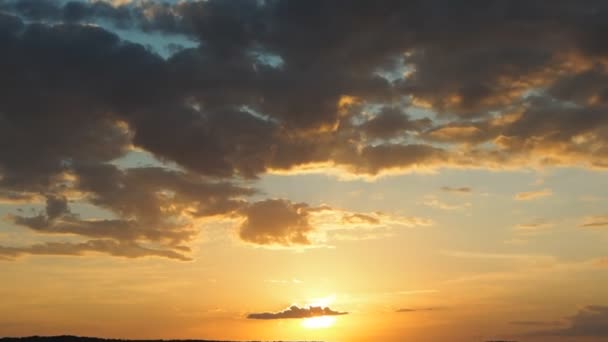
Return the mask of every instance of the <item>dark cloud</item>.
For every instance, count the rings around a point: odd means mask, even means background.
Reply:
[[[88,18],[102,18],[111,11],[126,11],[133,28],[152,28],[167,32],[179,30],[201,41],[201,48],[185,49],[164,62],[132,44],[120,43],[108,33],[100,44],[89,34],[104,37],[100,29],[89,28],[82,38],[88,45],[79,48],[80,40],[63,40],[63,51],[90,51],[89,59],[106,50],[121,51],[115,59],[109,59],[103,75],[85,75],[86,65],[71,79],[104,79],[105,88],[89,90],[87,100],[100,100],[86,108],[105,106],[104,112],[112,112],[128,123],[136,145],[198,172],[218,176],[243,175],[250,178],[270,168],[286,169],[313,162],[332,162],[352,172],[373,174],[396,168],[406,169],[425,164],[435,167],[453,165],[490,166],[505,162],[518,163],[543,156],[542,163],[582,163],[601,166],[605,148],[597,148],[605,139],[601,129],[606,125],[600,109],[572,108],[547,100],[526,100],[520,96],[527,91],[559,81],[549,94],[570,100],[574,95],[559,83],[569,83],[574,74],[595,75],[604,69],[601,64],[585,69],[585,63],[597,63],[571,36],[590,33],[573,24],[601,16],[606,7],[599,4],[589,13],[569,3],[558,2],[549,7],[537,2],[510,4],[491,2],[478,6],[456,6],[440,1],[404,4],[389,2],[377,6],[356,2],[290,4],[282,1],[232,3],[210,1],[169,4],[146,2],[115,7],[103,2],[60,5],[62,14],[66,7],[109,7],[108,11],[92,11]],[[524,104],[528,109],[518,120],[501,122],[499,117],[480,121],[457,121],[433,127],[431,118],[411,119],[394,106],[399,96],[414,97],[414,102],[426,101],[433,111],[470,115],[481,112],[485,118]],[[443,157],[417,160],[418,149],[395,147],[388,143],[367,145],[358,133],[377,139],[405,138],[415,141],[417,132],[426,140],[475,145],[494,141],[495,149],[447,150]],[[383,103],[385,109],[366,123],[352,125],[351,120],[362,122],[358,110],[344,111],[340,104],[343,96],[351,96],[360,105]],[[54,15],[53,3],[20,0],[13,7],[24,16]],[[400,60],[412,69],[407,77],[393,84],[375,73],[395,65]],[[37,28],[42,33],[53,32],[45,47],[52,47],[60,32],[84,31],[78,26],[49,29]],[[50,69],[74,72],[73,63],[66,66],[31,61]],[[399,150],[393,162],[373,163],[388,151]],[[277,68],[260,61],[260,56],[275,56],[282,61]],[[585,91],[600,104],[601,89]],[[577,61],[565,58],[580,58],[582,71],[568,69]],[[363,144],[363,153],[348,150],[352,143]],[[314,25],[318,30],[302,30],[298,23]],[[62,89],[74,95],[87,87]],[[161,135],[180,135],[180,139],[157,139]],[[443,23],[436,27],[423,24],[429,20]],[[428,89],[437,100],[427,98],[424,88]],[[246,107],[262,116],[241,110]],[[238,127],[253,127],[251,133]],[[49,53],[39,49],[37,57]],[[588,144],[571,144],[588,139]],[[557,119],[545,120],[548,114]],[[405,32],[399,36],[388,32]],[[40,75],[48,81],[51,75]],[[600,79],[592,83],[602,86]]]
[[[371,119],[360,126],[364,133],[371,138],[392,138],[397,136],[401,136],[408,131],[419,131],[432,125],[431,120],[427,118],[423,119],[411,120],[400,108],[383,108],[382,111]]]
[[[307,204],[297,204],[284,200],[276,199],[278,200],[269,200],[253,203],[241,211],[245,218],[240,228],[239,233],[241,238],[246,241],[258,244],[299,245],[306,245],[312,243],[306,235],[314,229],[310,224],[308,220]]]
[[[584,221],[578,226],[585,228],[599,228],[608,227],[608,216],[591,216],[584,219]]]
[[[329,307],[316,307],[312,306],[305,308],[301,308],[295,305],[294,305],[289,308],[283,311],[278,312],[274,313],[267,312],[263,313],[252,313],[247,316],[247,318],[252,319],[270,320],[275,319],[300,319],[313,317],[326,316],[330,316],[345,315],[349,313],[345,312],[332,311]]]
[[[563,323],[564,322],[554,321],[511,321],[510,324],[520,326],[551,326],[562,325]]]
[[[399,227],[407,227],[428,226],[434,224],[431,220],[419,217],[391,215],[380,212],[354,212],[324,205],[315,207],[302,203],[296,203],[283,199],[273,199],[250,203],[234,214],[240,216],[242,221],[239,228],[240,237],[245,241],[259,245],[274,246],[297,246],[301,247],[312,246],[324,246],[332,240],[346,239],[350,240],[375,239],[390,236],[392,228]]]
[[[13,216],[13,222],[42,233],[76,234],[86,238],[109,239],[118,243],[159,243],[169,251],[188,243],[197,231],[191,221],[204,216],[237,214],[246,218],[239,231],[241,238],[252,243],[288,245],[310,243],[306,205],[274,200],[247,204],[251,189],[239,185],[271,170],[288,171],[317,164],[364,176],[448,167],[505,168],[551,165],[579,165],[596,168],[608,168],[607,46],[604,38],[608,6],[603,0],[581,4],[570,1],[389,1],[198,1],[176,2],[137,1],[119,6],[103,1],[5,0],[0,3],[0,89],[0,201],[15,203],[48,199],[45,212],[30,217]],[[179,48],[167,59],[141,45],[128,42],[110,31],[116,28],[165,34],[167,46],[175,33],[198,43],[197,47]],[[111,164],[135,148],[147,151],[162,161],[175,163],[177,169],[118,169]],[[77,216],[67,203],[79,193],[81,200],[110,211],[115,217],[94,221]],[[261,217],[272,212],[280,215],[271,220]]]
[[[96,239],[105,239],[104,247],[113,242],[112,248],[135,247],[142,243],[155,243],[166,250],[155,250],[156,255],[172,255],[186,258],[182,253],[190,251],[185,245],[195,237],[198,231],[192,221],[199,217],[228,214],[243,206],[245,202],[238,197],[252,195],[252,190],[224,183],[206,181],[197,176],[159,168],[140,168],[121,170],[112,165],[77,166],[77,188],[87,193],[87,199],[90,203],[111,211],[118,218],[104,219],[83,219],[77,214],[71,212],[65,197],[52,195],[47,196],[45,213],[41,213],[35,216],[20,216],[14,215],[9,217],[14,223],[40,233],[51,234],[67,234]],[[121,255],[112,249],[106,248],[98,251],[106,251],[112,255]],[[36,254],[27,249],[22,254]],[[139,256],[138,252],[124,256]],[[89,245],[76,245],[80,248]],[[71,244],[68,248],[77,248]]]
[[[458,187],[442,186],[440,189],[445,192],[462,193],[470,193],[473,191],[472,188],[468,187]]]
[[[343,222],[349,224],[365,223],[374,225],[380,223],[380,219],[376,217],[369,215],[359,213],[355,213],[353,214],[348,214],[343,216],[342,219]]]
[[[529,335],[538,336],[559,336],[582,337],[595,337],[604,338],[608,337],[608,325],[605,323],[608,322],[608,306],[590,305],[580,310],[573,316],[567,319],[567,327],[540,331],[530,333]]]
[[[160,250],[144,247],[131,242],[118,242],[113,240],[99,239],[86,241],[82,243],[52,243],[50,242],[37,244],[25,247],[8,247],[0,246],[0,259],[11,260],[18,257],[26,255],[46,255],[69,256],[79,256],[94,252],[107,254],[120,257],[135,258],[149,256],[153,256],[164,257],[184,261],[192,260],[191,259],[177,252],[168,250]]]

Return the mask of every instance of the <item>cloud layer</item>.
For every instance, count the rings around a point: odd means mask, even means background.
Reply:
[[[547,336],[560,336],[583,337],[593,337],[604,338],[608,337],[608,326],[606,323],[608,320],[608,306],[590,305],[580,310],[573,316],[568,319],[568,326],[564,328],[559,328],[535,332],[530,335]]]
[[[280,312],[272,313],[267,312],[263,313],[252,313],[247,316],[247,318],[252,319],[270,320],[275,319],[300,319],[313,317],[326,316],[330,316],[345,315],[349,313],[345,312],[332,311],[329,307],[317,307],[311,306],[307,308],[301,308],[295,305],[294,305],[289,308]]]
[[[442,0],[374,3],[365,1],[269,1],[107,2],[7,0],[0,3],[0,74],[0,188],[0,202],[47,201],[46,211],[33,216],[11,215],[11,222],[40,233],[78,235],[83,241],[60,250],[69,255],[95,250],[114,255],[158,255],[157,250],[187,258],[188,245],[200,230],[196,220],[221,214],[245,219],[238,229],[241,239],[256,244],[309,245],[314,229],[309,205],[273,200],[250,204],[248,197],[255,193],[249,183],[265,172],[292,172],[317,165],[351,176],[365,177],[442,168],[522,168],[555,165],[608,168],[608,50],[604,37],[608,7],[604,1],[585,2],[553,1],[458,3]],[[194,47],[172,46],[173,55],[163,58],[150,48],[123,40],[112,29],[179,35],[197,43]],[[115,161],[137,149],[177,167],[117,167]],[[114,217],[101,220],[80,217],[68,204],[76,199],[110,211]],[[48,245],[8,246],[4,255],[42,254]],[[517,194],[515,198],[525,200],[551,194],[544,191]],[[378,218],[354,215],[344,220],[371,224]],[[470,189],[445,187],[444,191],[467,193]],[[127,246],[141,249],[136,253],[129,252]]]

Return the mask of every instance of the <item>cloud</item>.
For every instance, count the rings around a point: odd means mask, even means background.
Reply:
[[[458,187],[442,186],[440,189],[445,192],[458,193],[470,193],[474,190],[472,188],[468,187]]]
[[[435,208],[443,210],[459,210],[469,208],[471,207],[471,203],[467,202],[459,204],[452,204],[446,203],[438,199],[433,196],[427,196],[423,202],[424,205]]]
[[[554,226],[554,224],[545,220],[541,219],[537,219],[532,221],[524,223],[518,224],[514,227],[516,234],[520,235],[533,235],[545,232]]]
[[[62,195],[47,195],[45,212],[32,216],[9,215],[9,219],[14,223],[38,233],[68,235],[86,238],[102,239],[103,245],[96,242],[92,246],[90,241],[75,245],[63,245],[53,251],[65,250],[67,255],[79,255],[89,250],[120,256],[154,255],[171,257],[177,259],[189,259],[183,254],[190,250],[186,246],[197,234],[197,230],[193,223],[197,218],[230,213],[244,204],[238,197],[252,194],[252,189],[238,187],[228,183],[206,181],[197,176],[153,167],[121,170],[112,165],[77,167],[76,172],[77,188],[85,192],[85,197],[90,203],[109,210],[118,218],[100,219],[84,219],[71,211],[67,198]],[[22,249],[16,256],[31,254],[43,254],[35,251],[45,250],[40,245],[33,249]],[[163,249],[156,251],[147,251],[137,246],[152,242]],[[116,250],[124,247],[126,251],[122,254]]]
[[[512,325],[523,326],[558,326],[563,324],[563,322],[557,321],[512,321],[508,323]]]
[[[551,189],[542,189],[542,190],[517,193],[514,197],[514,199],[521,201],[535,200],[536,199],[544,197],[551,196],[553,193]]]
[[[608,325],[606,325],[606,321],[608,321],[608,306],[593,305],[589,305],[580,310],[574,316],[567,318],[567,327],[532,332],[527,335],[534,336],[559,336],[582,337],[600,337],[604,338],[608,337]]]
[[[269,200],[253,203],[242,211],[245,218],[239,229],[239,234],[242,240],[263,245],[269,244],[290,245],[296,244],[305,245],[312,243],[306,235],[314,229],[309,223],[308,214],[305,204],[294,204],[288,201],[276,199],[278,200]]]
[[[608,227],[608,216],[589,216],[591,217],[586,217],[583,221],[579,226],[585,228],[598,228]]]
[[[78,2],[11,0],[0,3],[0,75],[0,194],[0,202],[21,203],[48,202],[47,211],[34,216],[12,215],[13,222],[42,234],[76,234],[84,244],[87,239],[109,239],[120,245],[153,243],[176,252],[189,243],[200,230],[197,219],[230,214],[246,219],[238,232],[244,240],[257,244],[302,245],[315,244],[315,216],[310,205],[279,202],[257,204],[250,199],[255,190],[246,185],[268,172],[296,172],[305,168],[353,178],[457,168],[516,169],[555,166],[575,166],[608,169],[608,98],[605,87],[608,73],[604,35],[608,7],[600,0],[583,5],[571,1],[467,4],[456,6],[447,0],[394,2],[381,7],[368,3],[265,1],[184,1],[161,3],[148,1]],[[123,39],[114,29],[180,35],[197,44],[164,58],[148,48]],[[121,169],[112,164],[135,149],[149,153],[163,163],[163,167]],[[95,220],[80,217],[68,203],[76,200],[110,211],[113,217]],[[376,227],[374,232],[359,230],[369,237],[386,235],[368,212],[343,219],[347,226]],[[259,215],[269,206],[283,215],[266,223]],[[547,190],[517,194],[515,199],[531,199],[551,193]]]
[[[370,139],[378,138],[385,139],[403,135],[407,132],[417,132],[429,127],[433,124],[429,118],[412,120],[401,109],[392,107],[384,107],[379,113],[369,120],[359,126],[363,133],[365,133]]]
[[[326,316],[330,316],[345,315],[349,313],[345,312],[332,311],[329,307],[318,307],[312,306],[305,308],[301,308],[295,305],[294,305],[280,312],[272,313],[268,312],[262,313],[252,313],[247,316],[247,318],[252,319],[268,320],[277,319],[300,319],[313,317]]]
[[[400,227],[407,227],[428,226],[433,224],[432,220],[425,218],[413,216],[402,216],[378,212],[354,212],[325,205],[313,207],[303,203],[296,203],[283,199],[272,199],[252,203],[242,208],[239,213],[243,218],[242,222],[238,228],[240,238],[244,241],[260,245],[297,246],[306,246],[325,245],[332,240],[351,240],[376,239],[392,235],[393,229]]]
[[[528,223],[524,223],[516,225],[515,227],[517,230],[526,231],[531,231],[540,230],[548,228],[552,226],[552,224],[544,221],[545,220],[537,220]]]
[[[121,257],[132,258],[151,256],[163,257],[183,261],[191,260],[191,258],[172,250],[160,250],[141,246],[131,242],[121,242],[105,239],[97,239],[79,243],[53,243],[49,242],[22,247],[12,247],[0,246],[0,259],[11,260],[24,255],[45,255],[68,256],[80,256],[91,252],[100,253]]]

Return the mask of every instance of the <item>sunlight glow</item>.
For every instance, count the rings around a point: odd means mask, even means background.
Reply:
[[[331,316],[318,316],[320,317],[315,317],[307,318],[302,321],[302,326],[309,329],[323,329],[328,328],[334,325],[336,321],[336,318]]]

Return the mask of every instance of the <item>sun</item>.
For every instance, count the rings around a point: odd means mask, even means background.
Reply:
[[[328,328],[334,325],[336,321],[336,317],[326,316],[320,316],[316,317],[313,317],[307,318],[302,321],[302,326],[309,329],[323,329]]]

